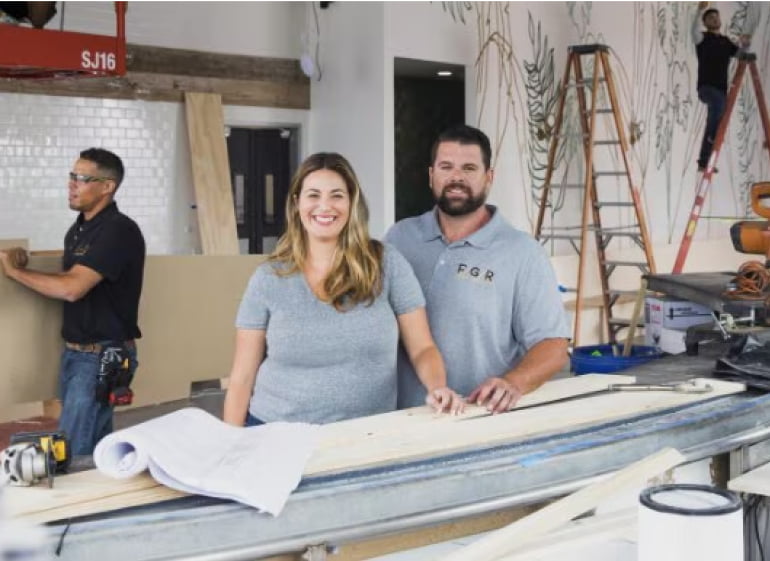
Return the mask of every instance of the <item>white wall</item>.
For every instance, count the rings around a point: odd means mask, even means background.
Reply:
[[[473,76],[473,65],[475,58],[475,36],[469,28],[448,16],[439,3],[429,2],[387,2],[385,6],[384,30],[385,36],[385,75],[383,117],[385,134],[384,167],[383,171],[384,199],[383,218],[385,229],[395,221],[395,144],[394,85],[394,58],[400,57],[439,62],[464,66],[466,74],[466,119],[472,123],[476,115],[476,99]],[[374,235],[380,235],[384,231],[374,231]]]
[[[320,10],[320,60],[322,79],[311,84],[311,98],[310,151],[337,151],[349,159],[361,182],[370,210],[370,227],[376,237],[384,232],[385,190],[393,188],[384,184],[385,139],[387,132],[384,113],[388,69],[384,57],[384,5],[379,2],[335,2],[326,10]]]
[[[126,36],[129,43],[234,54],[298,59],[302,51],[301,35],[304,30],[305,2],[176,2],[149,1],[128,3],[126,18]],[[63,14],[65,30],[99,34],[115,34],[114,2],[72,2],[58,3],[59,13],[47,27],[60,29]]]
[[[380,237],[394,220],[394,164],[393,61],[395,56],[465,65],[468,73],[472,72],[474,37],[472,30],[451,20],[436,2],[339,2],[320,12],[320,60],[323,73],[321,80],[312,82],[311,111],[311,151],[332,150],[340,152],[350,160],[359,177],[370,207],[370,229],[373,236]],[[469,115],[475,115],[475,96],[470,88],[467,102]]]

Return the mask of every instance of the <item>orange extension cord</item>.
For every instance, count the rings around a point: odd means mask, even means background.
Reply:
[[[734,299],[758,299],[765,296],[765,292],[770,285],[770,271],[759,261],[754,260],[743,263],[740,267],[736,276],[733,280],[735,284],[735,288],[726,290],[724,296]]]

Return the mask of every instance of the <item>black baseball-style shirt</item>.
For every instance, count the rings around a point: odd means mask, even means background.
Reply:
[[[696,45],[698,61],[698,73],[697,88],[706,85],[727,93],[727,77],[730,58],[736,55],[739,47],[727,37],[723,35],[704,31],[702,41]]]
[[[104,277],[82,298],[75,302],[64,302],[62,334],[65,341],[83,344],[111,341],[123,341],[139,338],[141,334],[138,325],[138,307],[142,287],[145,256],[145,243],[141,231],[134,221],[118,211],[117,205],[113,202],[90,220],[85,221],[82,212],[66,234],[64,242],[63,269],[68,270],[76,264],[86,266]]]

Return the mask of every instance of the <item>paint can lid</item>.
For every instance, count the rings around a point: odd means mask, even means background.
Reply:
[[[646,507],[659,512],[684,515],[711,516],[731,513],[741,509],[742,505],[740,498],[736,493],[708,485],[690,484],[668,484],[651,487],[642,491],[639,498],[640,503]]]

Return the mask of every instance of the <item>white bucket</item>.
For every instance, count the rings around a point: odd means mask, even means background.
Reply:
[[[736,493],[705,485],[683,484],[672,484],[648,488],[640,494],[638,537],[638,561],[681,561],[686,560],[709,561],[744,561],[743,515],[741,500]]]

